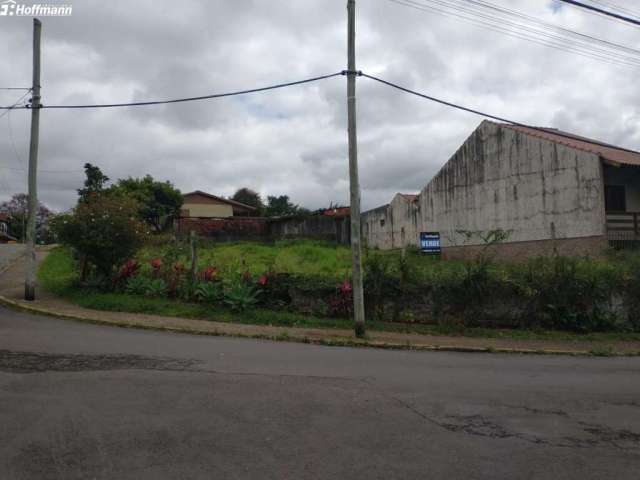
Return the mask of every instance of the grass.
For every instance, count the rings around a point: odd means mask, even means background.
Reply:
[[[263,244],[244,242],[221,244],[210,244],[201,246],[198,250],[198,264],[200,268],[213,265],[223,272],[238,270],[248,270],[253,274],[261,274],[270,270],[286,273],[327,276],[343,277],[350,272],[351,257],[350,250],[344,246],[338,246],[319,241],[307,241],[301,242],[283,241],[272,244]],[[142,248],[138,258],[145,262],[154,258],[161,257],[166,253],[168,247],[154,246]],[[188,264],[188,255],[186,251],[181,251],[179,257],[181,261]]]
[[[231,323],[293,327],[345,329],[353,329],[353,323],[347,319],[323,318],[286,311],[277,311],[258,308],[244,312],[232,312],[226,308],[166,299],[152,298],[116,293],[107,293],[77,286],[77,276],[70,250],[58,247],[46,257],[38,273],[40,284],[47,290],[85,308],[108,311],[152,314]],[[372,331],[379,331],[433,335],[461,336],[498,339],[591,342],[640,341],[640,333],[608,332],[581,335],[569,332],[542,330],[538,331],[473,328],[455,326],[374,322],[367,322],[367,328]],[[308,247],[285,244],[284,248],[288,252],[282,256],[289,261],[293,258],[307,258],[300,263],[283,263],[295,271],[310,268],[306,262],[315,255],[320,259],[324,258],[324,266],[345,263],[341,256],[345,249],[341,247],[325,248],[325,252],[304,254],[300,252],[312,252],[323,249],[321,244],[313,242]],[[235,244],[216,246],[210,254],[220,261],[233,262],[232,253],[241,251],[253,258],[268,259],[281,256],[276,247],[256,245]],[[334,251],[334,260],[327,259],[330,251]],[[607,352],[608,348],[604,347],[598,351]],[[245,251],[242,247],[250,247]]]

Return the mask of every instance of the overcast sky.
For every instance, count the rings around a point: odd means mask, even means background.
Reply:
[[[246,185],[265,195],[289,194],[293,201],[313,209],[333,203],[348,203],[348,178],[346,116],[346,78],[338,77],[318,83],[240,97],[184,104],[107,110],[43,110],[41,118],[39,189],[42,202],[59,211],[73,206],[83,179],[83,163],[95,163],[112,179],[149,174],[160,180],[169,180],[184,192],[198,189],[225,196]],[[346,68],[346,0],[75,0],[71,18],[43,17],[43,104],[135,101],[199,95],[255,87],[336,72]],[[632,148],[640,148],[639,111],[640,99],[639,68],[616,66],[509,37],[456,20],[404,7],[386,0],[357,0],[357,44],[358,68],[414,89],[533,125],[552,126]],[[480,122],[482,118],[431,103],[362,78],[358,80],[358,122],[360,170],[363,208],[371,208],[388,202],[395,192],[418,192]],[[548,0],[489,0],[563,26],[638,48],[640,44],[640,29],[607,20]],[[29,111],[19,110],[0,118],[0,201],[26,189]],[[0,87],[30,85],[32,19],[0,16]],[[13,104],[21,92],[0,91],[0,105]],[[636,1],[616,0],[632,9]]]

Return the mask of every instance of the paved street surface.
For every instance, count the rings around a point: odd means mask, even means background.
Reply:
[[[587,358],[420,352],[321,347],[311,345],[183,335],[82,324],[0,310],[0,479],[159,479],[314,478],[411,479],[637,479],[640,468],[640,358]]]

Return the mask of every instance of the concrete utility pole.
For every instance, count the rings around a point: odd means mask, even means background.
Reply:
[[[31,301],[35,299],[36,269],[35,249],[36,233],[36,221],[38,201],[37,196],[37,168],[39,137],[39,120],[41,99],[40,92],[40,58],[41,22],[34,17],[33,44],[33,70],[31,112],[31,133],[29,159],[28,182],[28,217],[26,229],[26,267],[25,290],[25,300]]]
[[[352,262],[352,281],[354,309],[355,333],[358,338],[365,335],[365,319],[362,272],[361,247],[360,193],[359,184],[357,156],[356,109],[356,77],[355,46],[355,0],[348,0],[347,6],[348,12],[348,61],[347,84],[348,118],[349,169],[350,179],[350,207]]]

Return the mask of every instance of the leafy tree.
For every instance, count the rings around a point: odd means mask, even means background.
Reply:
[[[114,269],[129,259],[142,244],[146,234],[146,226],[136,218],[139,207],[136,201],[126,197],[111,195],[99,195],[93,197],[90,202],[79,202],[76,208],[70,213],[56,216],[52,223],[52,228],[56,232],[60,242],[73,248],[79,255],[82,261],[82,270],[81,279],[85,280],[89,267],[94,267],[99,277],[110,280],[114,273]]]
[[[28,195],[23,193],[13,195],[10,200],[0,204],[0,211],[8,213],[10,217],[8,221],[8,226],[9,234],[15,237],[20,241],[24,241],[26,235],[25,231],[28,213]],[[49,221],[55,215],[48,207],[41,202],[38,202],[38,206],[36,212],[36,243],[53,243],[54,239],[49,227]]]
[[[288,195],[283,195],[279,196],[267,196],[267,205],[265,209],[265,215],[270,217],[275,216],[297,215],[303,211],[298,205],[291,203]]]
[[[232,200],[257,208],[260,213],[264,210],[264,205],[262,200],[259,194],[253,190],[245,187],[243,187],[236,191],[234,195],[232,196]]]
[[[130,178],[118,180],[117,184],[111,187],[106,192],[114,194],[128,196],[134,199],[138,202],[139,206],[138,216],[152,227],[158,232],[165,230],[174,216],[178,216],[183,202],[182,193],[169,182],[162,182],[154,180],[152,176],[148,175],[142,178]]]
[[[84,202],[88,201],[93,195],[101,193],[109,179],[110,178],[103,174],[100,168],[89,163],[85,163],[84,167],[86,178],[84,182],[84,188],[77,190],[80,198],[79,201]]]

